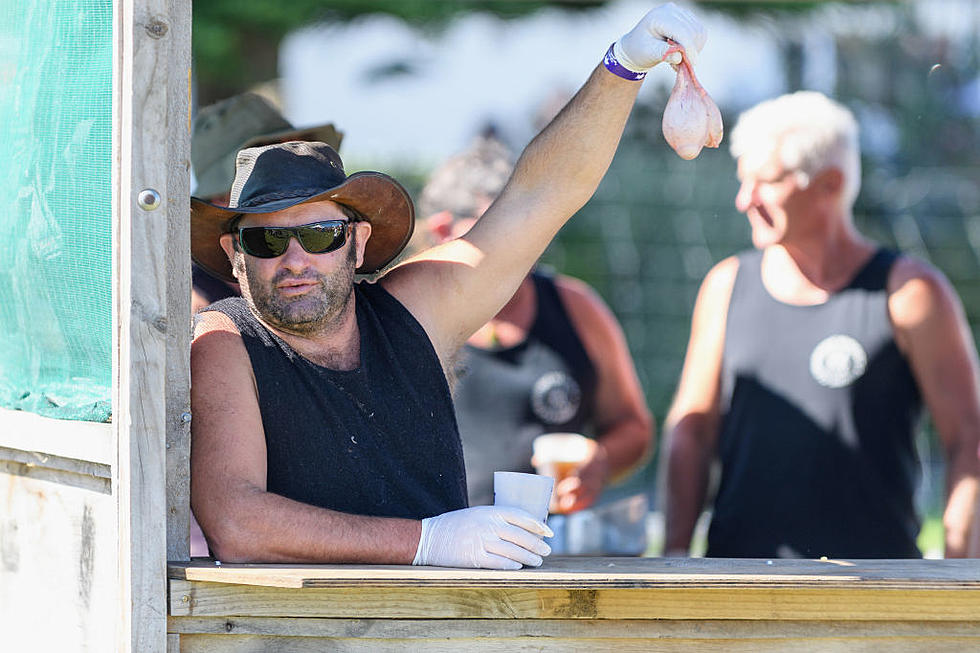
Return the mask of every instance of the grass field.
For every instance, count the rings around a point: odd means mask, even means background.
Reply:
[[[942,518],[940,515],[925,517],[917,540],[917,544],[920,550],[926,558],[942,558],[944,550],[944,529],[942,523]]]

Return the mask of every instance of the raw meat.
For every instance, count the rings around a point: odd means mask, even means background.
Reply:
[[[689,160],[696,158],[704,146],[717,148],[723,138],[723,126],[720,112],[711,98],[698,81],[682,47],[674,44],[666,53],[680,52],[683,60],[675,67],[677,74],[674,86],[663,114],[662,129],[666,142],[683,158]]]

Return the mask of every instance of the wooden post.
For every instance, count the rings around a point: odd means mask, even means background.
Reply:
[[[186,558],[186,506],[168,511],[168,495],[186,497],[186,468],[187,424],[180,419],[187,407],[187,344],[189,290],[186,237],[188,220],[188,101],[190,4],[171,0],[122,0],[115,4],[113,224],[114,258],[114,424],[118,455],[111,479],[119,516],[119,591],[118,650],[163,653],[166,649],[166,565],[168,554]],[[175,530],[183,519],[185,534],[168,545],[168,519],[173,516]],[[167,492],[168,463],[174,470],[176,492]],[[184,449],[168,457],[167,446]]]
[[[170,74],[168,78],[168,184],[166,258],[167,297],[166,448],[167,558],[173,561],[189,561],[189,526],[190,380],[189,350],[192,331],[190,316],[190,297],[191,291],[189,225],[189,182],[191,115],[191,20],[190,3],[184,0],[170,0]]]

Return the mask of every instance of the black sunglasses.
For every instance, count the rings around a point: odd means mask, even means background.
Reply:
[[[258,258],[273,258],[283,255],[287,249],[291,238],[295,237],[305,251],[311,254],[321,254],[331,252],[343,247],[346,241],[350,222],[346,220],[329,220],[293,227],[239,227],[238,232],[238,239],[242,249],[245,253]]]

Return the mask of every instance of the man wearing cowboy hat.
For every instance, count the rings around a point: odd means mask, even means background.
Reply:
[[[220,101],[200,109],[194,119],[192,137],[192,163],[196,181],[194,195],[215,204],[227,205],[235,173],[235,160],[238,151],[245,148],[297,140],[325,142],[337,151],[344,135],[331,124],[322,124],[297,129],[266,99],[259,94],[246,92]],[[236,282],[219,280],[194,264],[193,268],[192,313],[215,301],[240,294]]]
[[[192,349],[192,505],[215,555],[225,561],[380,563],[512,569],[539,565],[551,549],[539,539],[551,533],[543,523],[517,507],[467,506],[462,454],[445,373],[457,348],[505,304],[561,225],[589,199],[607,169],[646,70],[664,60],[669,38],[693,54],[704,45],[705,31],[691,14],[670,4],[651,10],[632,31],[616,42],[576,96],[525,150],[503,192],[465,236],[426,251],[393,268],[376,283],[354,283],[354,272],[375,273],[395,258],[412,234],[414,215],[410,197],[396,181],[376,171],[346,175],[335,151],[326,144],[291,142],[240,151],[229,207],[192,201],[192,252],[197,262],[217,275],[240,281],[243,298],[220,301],[200,316]],[[678,52],[666,57],[679,64]]]

